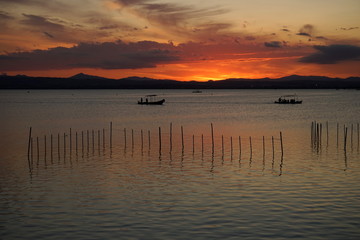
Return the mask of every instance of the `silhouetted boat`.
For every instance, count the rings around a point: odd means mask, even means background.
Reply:
[[[273,103],[280,104],[301,104],[302,102],[302,100],[299,100],[297,95],[284,95],[282,96],[276,101]]]
[[[145,101],[142,97],[138,103],[138,104],[145,105],[162,105],[165,101],[165,99],[159,100],[156,99],[157,95],[146,95],[145,97]]]

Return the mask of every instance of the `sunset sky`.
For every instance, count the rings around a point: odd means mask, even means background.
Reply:
[[[273,78],[296,74],[301,75],[319,75],[333,77],[360,76],[360,0],[354,0],[187,0],[50,0],[0,0],[0,71],[9,75],[22,74],[34,76],[68,77],[81,72],[88,74],[112,78],[119,78],[133,76],[167,79],[204,81],[231,78],[257,78],[268,77]]]

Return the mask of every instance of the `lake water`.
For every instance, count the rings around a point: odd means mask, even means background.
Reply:
[[[22,90],[18,91],[0,91],[0,239],[262,239],[360,239],[360,162],[359,143],[360,91],[352,90],[271,90],[205,90],[201,93],[194,93],[190,90]],[[135,101],[147,94],[156,94],[167,100],[163,106],[138,106]],[[295,105],[272,104],[279,96],[295,93],[303,98],[303,104]],[[321,142],[312,142],[311,125],[313,121],[322,124]],[[29,149],[29,130],[31,126],[32,145]],[[112,136],[110,144],[110,122],[112,122]],[[282,135],[283,151],[281,147],[280,131]],[[213,139],[210,131],[213,124]]]

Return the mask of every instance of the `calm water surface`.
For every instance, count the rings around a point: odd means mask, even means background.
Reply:
[[[360,167],[359,140],[360,92],[353,90],[241,90],[205,90],[198,95],[186,90],[32,90],[28,91],[0,91],[0,239],[7,239],[231,239],[358,239],[360,235]],[[156,94],[167,100],[163,106],[139,106],[135,101],[147,94]],[[272,102],[281,95],[297,93],[305,101],[300,105],[277,105]],[[311,121],[322,123],[322,137],[320,145],[313,145],[311,139]],[[28,138],[32,126],[32,147],[28,159]],[[347,129],[346,147],[344,147],[344,125]],[[112,144],[110,147],[110,122],[112,122]],[[214,148],[212,144],[211,122],[214,130]],[[280,130],[283,137],[283,152],[281,151]],[[180,135],[183,126],[183,141]]]

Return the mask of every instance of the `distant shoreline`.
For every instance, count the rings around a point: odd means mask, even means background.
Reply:
[[[201,82],[195,81],[189,81],[187,82],[172,80],[131,77],[119,79],[111,79],[83,74],[78,74],[68,78],[36,77],[32,77],[21,75],[14,76],[0,75],[0,89],[360,89],[360,77],[340,78],[333,78],[317,76],[301,76],[295,75],[274,79],[267,78],[257,79],[244,79],[238,78],[214,81]]]

